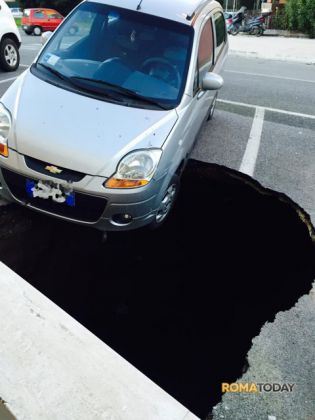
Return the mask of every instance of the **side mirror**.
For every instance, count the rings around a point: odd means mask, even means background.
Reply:
[[[54,32],[48,31],[43,33],[42,32],[41,40],[41,44],[44,45],[48,40],[52,34]]]
[[[224,82],[223,78],[219,75],[215,73],[209,72],[207,72],[204,77],[202,81],[202,89],[205,90],[217,90],[221,88],[223,86]]]

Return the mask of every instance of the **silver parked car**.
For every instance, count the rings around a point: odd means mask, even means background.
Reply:
[[[203,122],[212,117],[218,90],[224,82],[219,74],[229,49],[222,6],[216,1],[192,0],[96,0],[82,2],[65,20],[45,45],[32,66],[15,81],[0,100],[0,178],[3,196],[31,208],[63,219],[94,226],[104,231],[135,229],[149,224],[154,227],[163,223],[172,208],[179,186],[180,176]]]

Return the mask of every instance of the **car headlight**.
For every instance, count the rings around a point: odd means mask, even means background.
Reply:
[[[11,127],[11,117],[10,112],[6,109],[4,105],[0,103],[0,155],[5,156],[3,157],[8,157],[8,146],[7,142],[9,134]]]
[[[162,152],[160,149],[149,149],[145,150],[140,150],[132,152],[124,157],[120,162],[118,166],[115,174],[104,183],[105,188],[136,188],[141,187],[149,183],[154,174],[160,159]]]

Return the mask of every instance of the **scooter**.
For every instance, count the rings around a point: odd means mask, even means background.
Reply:
[[[227,28],[229,34],[233,35],[237,35],[240,32],[250,33],[248,34],[253,35],[259,36],[263,35],[265,28],[265,24],[264,26],[266,16],[269,15],[264,13],[251,19],[246,20],[244,21],[241,16],[235,16],[232,21],[231,25]]]

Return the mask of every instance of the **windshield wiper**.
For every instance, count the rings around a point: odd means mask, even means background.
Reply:
[[[120,93],[128,97],[145,102],[160,108],[164,110],[168,110],[168,107],[165,106],[158,102],[154,100],[141,95],[137,93],[137,92],[127,88],[98,79],[87,78],[78,76],[73,76],[69,78],[72,80],[81,80],[103,85],[112,88],[116,90]]]
[[[69,82],[71,84],[76,87],[82,87],[77,84],[79,83],[75,83],[75,79],[81,79],[80,77],[68,77],[64,75],[55,69],[45,64],[41,63],[37,63],[55,75],[62,80]],[[125,101],[118,99],[112,95],[106,92],[107,93],[102,93],[102,95],[115,101],[120,103]],[[84,89],[94,93],[100,93],[94,89],[88,88],[89,89]],[[82,79],[85,80],[83,77]]]
[[[68,80],[68,77],[65,76],[61,73],[55,69],[50,66],[47,65],[42,63],[37,63],[36,66],[40,65],[41,66],[45,68],[45,69],[49,71],[53,74],[57,76],[59,78],[63,80]]]

